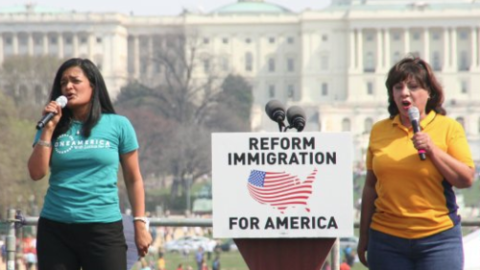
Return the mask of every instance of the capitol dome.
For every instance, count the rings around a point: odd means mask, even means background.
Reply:
[[[292,13],[292,11],[286,8],[276,4],[266,2],[262,0],[238,0],[238,2],[221,7],[211,12],[213,14],[223,14],[227,15],[234,14],[285,14]]]

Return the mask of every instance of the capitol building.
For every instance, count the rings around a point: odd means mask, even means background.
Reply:
[[[139,16],[117,13],[90,13],[60,10],[34,5],[0,7],[0,64],[11,55],[52,55],[61,58],[76,57],[89,58],[100,67],[112,97],[117,95],[121,87],[132,81],[146,82],[152,85],[161,83],[164,70],[151,61],[151,56],[168,44],[168,37],[180,31],[193,31],[204,52],[214,55],[220,71],[244,76],[253,85],[252,132],[277,131],[279,127],[267,117],[264,111],[265,103],[276,98],[287,106],[298,105],[306,110],[306,131],[337,132],[352,132],[355,146],[354,160],[362,161],[367,147],[370,128],[376,121],[388,117],[385,82],[387,71],[396,61],[409,54],[419,55],[431,64],[444,88],[446,98],[445,107],[449,116],[463,123],[475,160],[480,160],[480,0],[335,0],[325,9],[295,12],[274,3],[261,0],[225,0],[225,5],[209,12],[186,10],[177,16]],[[30,96],[45,101],[49,89],[26,85]],[[201,78],[212,69],[214,63],[207,59],[202,63],[203,69],[193,75]]]

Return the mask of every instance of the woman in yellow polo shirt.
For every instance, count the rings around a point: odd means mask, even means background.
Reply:
[[[389,100],[388,109],[390,117],[376,123],[372,129],[367,156],[367,175],[362,197],[362,203],[360,227],[360,237],[357,251],[361,262],[371,269],[390,270],[394,269],[405,270],[413,269],[422,270],[438,269],[459,270],[463,269],[463,250],[461,229],[453,187],[460,188],[470,187],[474,179],[474,164],[463,128],[458,122],[445,116],[446,112],[442,106],[444,99],[443,91],[428,63],[419,58],[409,57],[398,62],[390,69],[386,83]],[[413,106],[418,108],[420,115],[420,131],[414,133],[408,111]],[[425,151],[426,160],[419,159],[419,150]]]

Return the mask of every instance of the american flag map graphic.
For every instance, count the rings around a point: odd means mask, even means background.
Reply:
[[[288,207],[295,206],[300,206],[305,207],[306,211],[310,212],[307,201],[312,193],[312,185],[316,178],[317,169],[314,169],[312,173],[308,176],[306,180],[302,182],[297,176],[282,172],[268,172],[256,170],[252,170],[248,179],[248,189],[250,194],[253,199],[262,204],[266,204],[278,209],[282,214]]]

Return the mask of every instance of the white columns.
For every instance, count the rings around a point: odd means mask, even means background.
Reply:
[[[362,33],[363,29],[357,29],[357,70],[361,72],[363,71],[363,35]]]
[[[479,55],[479,43],[478,36],[477,27],[472,27],[471,32],[471,60],[472,58],[471,63],[470,70],[473,70],[479,67],[479,63],[478,59]]]
[[[407,28],[405,29],[404,30],[404,53],[405,55],[410,53],[410,32],[408,28]]]
[[[150,35],[148,39],[148,54],[150,57],[148,60],[148,67],[147,69],[149,74],[152,74],[153,72],[153,61],[151,61],[151,57],[152,58],[154,57],[153,48],[153,35]],[[213,39],[211,41],[213,44]]]
[[[376,42],[377,40],[376,51],[377,51],[376,56],[376,72],[379,72],[383,70],[383,61],[382,61],[385,54],[383,48],[383,36],[382,29],[378,28],[377,30],[376,28],[377,33]]]
[[[58,33],[57,43],[58,57],[61,59],[65,58],[64,57],[64,38],[62,33]]]
[[[456,28],[452,28],[451,31],[450,37],[451,43],[451,62],[450,62],[452,70],[457,71],[458,71],[458,63],[457,59],[458,54],[457,49],[457,41],[458,37]]]
[[[423,59],[429,63],[431,62],[430,55],[430,33],[428,28],[424,28],[423,38],[424,48],[424,54]]]
[[[391,57],[390,40],[390,31],[387,27],[384,32],[385,46],[385,67],[388,69],[392,68],[391,67]]]
[[[139,40],[139,36],[135,35],[134,37],[133,35],[133,60],[134,72],[134,76],[135,78],[139,78],[140,70],[140,57]]]
[[[45,33],[43,36],[43,53],[44,55],[48,55],[48,33]]]
[[[79,48],[78,37],[77,33],[73,33],[72,40],[72,53],[74,58],[79,57]]]
[[[449,39],[450,41],[449,34],[449,30],[448,28],[444,28],[443,35],[444,51],[443,62],[443,71],[450,69],[450,52]]]
[[[92,61],[93,61],[94,55],[95,37],[93,34],[89,33],[88,34],[87,38],[88,52],[88,59]]]
[[[33,56],[34,54],[34,48],[33,39],[33,35],[32,33],[28,33],[27,40],[28,54],[29,56]]]
[[[12,35],[12,47],[13,55],[18,55],[19,51],[18,44],[18,34],[14,32]]]
[[[350,31],[349,38],[350,60],[350,65],[349,67],[350,71],[354,71],[356,67],[356,63],[355,58],[356,60],[355,47],[355,42],[356,44],[355,37],[355,29],[351,29]]]

